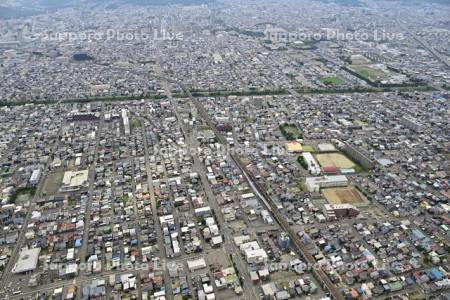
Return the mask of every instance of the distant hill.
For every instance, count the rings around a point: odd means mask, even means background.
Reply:
[[[128,4],[147,5],[162,5],[173,4],[194,5],[205,4],[213,1],[209,0],[121,0],[121,2],[130,3]]]
[[[37,5],[41,7],[50,9],[53,8],[61,8],[70,6],[74,5],[76,1],[72,0],[38,0],[37,3]]]
[[[390,0],[393,2],[401,2],[405,4],[406,5],[414,5],[428,3],[435,3],[439,4],[450,5],[450,0]],[[377,0],[379,1],[381,0]]]
[[[415,2],[425,2],[436,3],[450,5],[450,0],[413,0],[409,1],[403,0],[403,1],[408,3]]]
[[[109,6],[113,7],[117,4],[124,3],[144,6],[146,5],[150,6],[152,5],[157,6],[174,4],[189,5],[198,5],[212,2],[216,0],[111,0],[39,0],[18,0],[18,6],[12,7],[8,7],[0,4],[0,19],[27,17],[41,13],[46,10],[50,10],[59,9],[67,7],[76,7],[85,4],[112,4]]]
[[[335,3],[339,5],[346,6],[365,6],[365,4],[359,0],[315,0],[313,1],[318,1],[326,3]]]
[[[0,6],[0,19],[17,18],[21,17],[25,17],[33,15],[40,13],[40,11],[36,9],[25,8],[15,7],[10,7]]]
[[[79,5],[84,2],[87,3],[101,3],[105,4],[112,3],[123,3],[141,5],[159,5],[178,4],[191,5],[202,4],[207,3],[212,1],[210,0],[117,0],[113,1],[109,0],[64,0],[38,0],[36,5],[46,8],[60,8],[68,6],[74,6]]]
[[[434,3],[441,4],[450,5],[450,0],[389,0],[392,2],[401,2],[405,4],[406,5],[418,5],[426,3]],[[346,6],[365,6],[364,2],[363,2],[359,0],[312,0],[314,1],[318,1],[326,3],[335,3],[339,5]],[[387,1],[385,0],[372,0],[375,1]]]

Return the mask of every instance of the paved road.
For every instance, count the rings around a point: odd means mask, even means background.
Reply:
[[[149,158],[150,154],[150,147],[148,143],[145,126],[143,122],[142,126],[142,133],[144,137],[145,162],[147,174],[147,182],[148,184],[151,203],[152,214],[155,228],[157,235],[158,256],[165,261],[166,255],[164,249],[164,236],[159,222],[159,218],[157,214],[157,208],[151,171]],[[169,285],[171,281],[166,271],[163,272],[164,280],[166,287],[166,296],[169,300],[173,299],[172,291]]]
[[[430,46],[418,36],[408,28],[405,26],[408,26],[401,21],[397,19],[397,22],[401,28],[411,35],[414,39],[418,42],[427,50],[438,60],[444,64],[449,70],[450,68],[450,62],[439,53],[432,47]]]
[[[102,117],[100,122],[98,128],[96,135],[96,142],[93,162],[89,169],[89,179],[88,200],[86,204],[85,213],[85,222],[84,226],[82,246],[79,251],[80,263],[85,263],[86,261],[87,252],[89,237],[89,233],[91,217],[91,212],[93,196],[95,179],[95,168],[97,164],[98,154],[98,149],[101,135],[104,124],[104,118]],[[83,271],[83,273],[79,275],[80,279],[87,275]],[[103,116],[104,106],[102,105],[101,117]]]
[[[200,176],[201,181],[209,203],[216,215],[218,224],[219,224],[222,231],[224,231],[225,239],[224,243],[226,249],[232,249],[235,254],[233,258],[240,275],[244,277],[246,282],[243,287],[245,299],[259,299],[257,288],[251,283],[247,268],[247,264],[243,261],[239,251],[234,243],[229,238],[231,234],[227,226],[213,192],[205,175],[206,173],[197,155],[192,155],[194,162],[193,168]],[[177,106],[172,96],[167,80],[163,81],[166,94],[167,95],[176,115],[176,117],[185,137],[186,146],[190,149],[197,149],[198,145],[186,126],[183,122],[177,110]],[[161,70],[158,67],[157,71],[161,74]]]

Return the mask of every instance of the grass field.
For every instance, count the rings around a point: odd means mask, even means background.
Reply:
[[[371,81],[380,81],[384,80],[389,76],[385,72],[379,69],[370,67],[368,66],[359,65],[357,66],[352,66],[352,69],[361,76],[366,78]]]
[[[336,167],[337,168],[351,168],[355,167],[355,165],[352,161],[342,154],[338,153],[323,153],[319,154],[316,154],[316,158],[319,163],[322,167],[331,165]]]
[[[280,128],[280,130],[284,137],[288,140],[295,140],[299,138],[301,138],[301,133],[300,131],[295,125],[291,124],[283,124],[279,126]]]
[[[313,146],[309,145],[303,145],[303,152],[314,152],[314,150]]]
[[[343,83],[341,79],[337,77],[333,76],[329,77],[324,77],[320,78],[320,81],[325,84],[327,85],[331,85],[338,86],[342,84]]]
[[[141,122],[142,121],[136,119],[132,120],[130,124],[132,129],[140,128],[141,126]]]
[[[360,58],[353,58],[353,56],[351,60],[352,64],[353,65],[358,65],[367,64],[371,62],[370,60],[363,56]]]
[[[368,201],[364,197],[356,188],[352,187],[337,187],[335,188],[325,188],[321,190],[322,193],[328,203],[333,204],[362,204]]]
[[[26,202],[33,197],[36,191],[36,189],[35,187],[31,187],[31,188],[26,187],[24,188],[20,188],[16,189],[14,193],[12,194],[10,198],[10,202],[13,203],[22,204]]]

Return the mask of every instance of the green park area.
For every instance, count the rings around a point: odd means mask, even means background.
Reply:
[[[385,80],[388,76],[384,71],[380,69],[367,66],[357,65],[359,66],[352,66],[352,69],[358,74],[362,77],[363,77],[372,82]]]
[[[141,121],[136,119],[134,119],[133,121],[132,119],[131,125],[130,123],[132,129],[140,128],[141,126]]]
[[[314,147],[310,145],[303,145],[303,152],[314,152]]]
[[[11,195],[10,200],[11,203],[15,203],[19,198],[23,196],[27,196],[31,197],[35,195],[36,189],[35,187],[23,187],[15,190],[15,192]]]
[[[319,40],[311,39],[310,40],[306,40],[298,41],[291,43],[290,46],[295,49],[302,50],[310,50],[316,48],[316,44],[320,41]]]
[[[343,83],[341,79],[339,77],[333,76],[326,76],[321,78],[320,79],[320,80],[323,84],[328,85],[338,86],[342,84]]]
[[[280,130],[284,137],[288,140],[295,140],[303,137],[299,129],[296,125],[292,124],[284,123],[279,126],[280,128]]]

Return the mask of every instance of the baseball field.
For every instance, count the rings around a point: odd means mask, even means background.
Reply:
[[[315,155],[317,160],[322,167],[331,165],[336,167],[337,168],[352,168],[356,165],[353,162],[344,155],[339,153],[321,153]]]
[[[354,187],[337,187],[335,188],[325,188],[321,190],[322,193],[328,203],[333,204],[362,204],[368,200]]]

